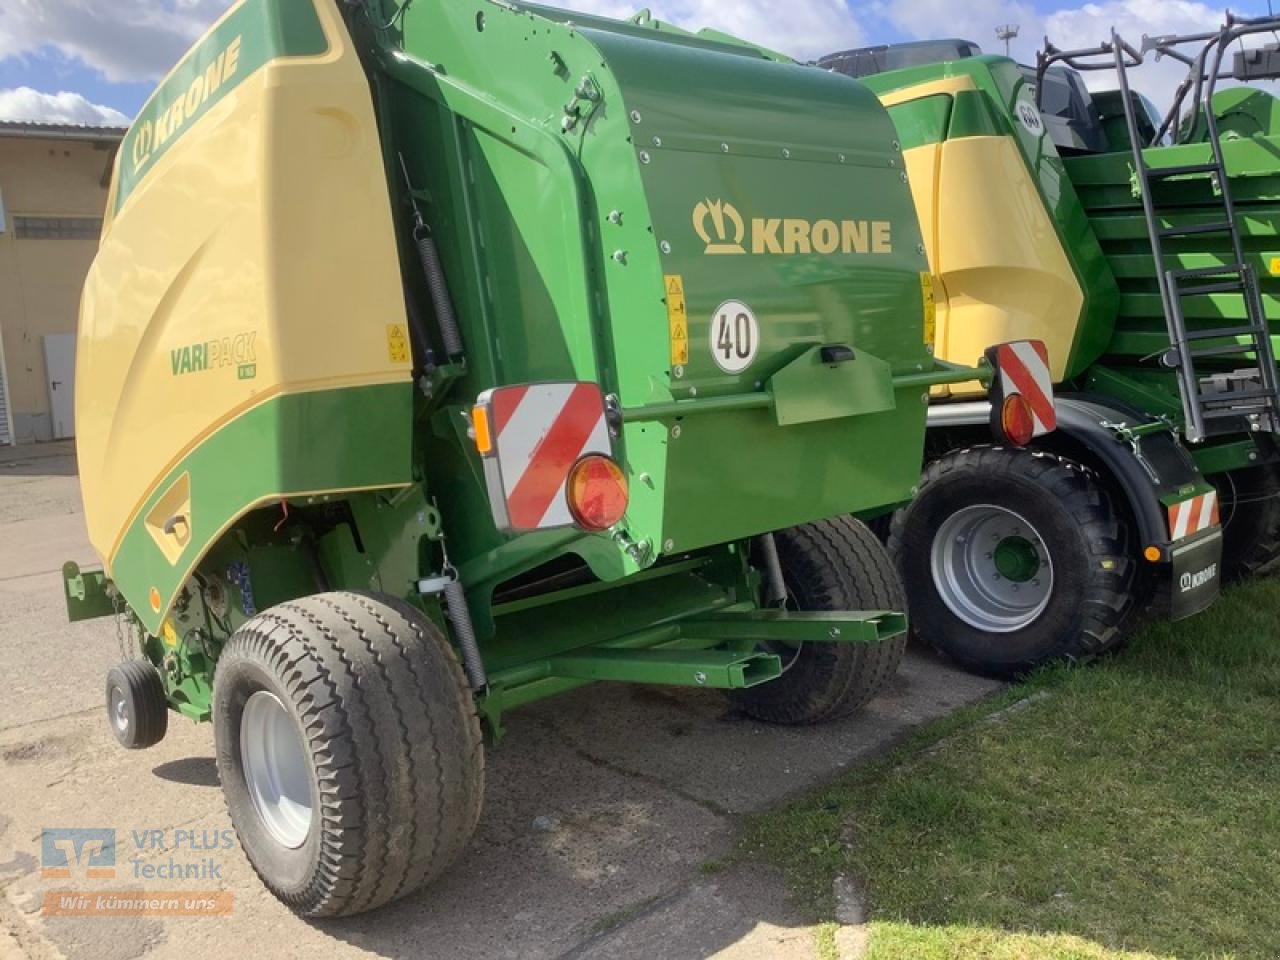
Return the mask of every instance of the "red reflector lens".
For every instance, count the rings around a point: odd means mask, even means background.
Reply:
[[[577,524],[586,529],[596,531],[606,530],[621,520],[627,508],[629,495],[627,479],[619,465],[606,456],[593,454],[583,457],[572,467],[567,480],[566,489],[569,508]]]
[[[1002,432],[1007,441],[1015,446],[1023,447],[1033,439],[1034,429],[1033,414],[1029,403],[1021,394],[1012,394],[1005,397],[1001,409],[1001,422]]]

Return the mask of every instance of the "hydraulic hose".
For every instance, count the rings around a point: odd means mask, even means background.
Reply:
[[[773,533],[766,533],[757,538],[764,567],[766,594],[765,601],[767,606],[780,608],[786,603],[787,595],[780,559],[775,538]]]

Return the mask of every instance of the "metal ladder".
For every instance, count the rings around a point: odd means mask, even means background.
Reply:
[[[1246,260],[1231,195],[1216,120],[1211,105],[1215,81],[1220,70],[1224,43],[1218,43],[1208,78],[1203,111],[1212,158],[1211,162],[1161,168],[1147,166],[1125,68],[1131,64],[1124,54],[1142,60],[1113,30],[1111,42],[1146,224],[1157,273],[1170,347],[1161,360],[1177,372],[1188,441],[1197,443],[1214,434],[1239,431],[1238,418],[1244,418],[1252,430],[1280,432],[1280,391],[1270,334],[1254,269]],[[1152,185],[1169,178],[1192,174],[1209,174],[1216,182],[1220,206],[1209,208],[1222,214],[1209,222],[1178,226],[1163,226]],[[1229,235],[1233,261],[1220,266],[1196,268],[1166,267],[1163,246],[1168,239],[1207,234]],[[1188,328],[1183,308],[1186,297],[1209,294],[1238,294],[1243,300],[1247,323],[1228,326]],[[1198,360],[1251,355],[1257,367],[1205,375],[1195,367]]]

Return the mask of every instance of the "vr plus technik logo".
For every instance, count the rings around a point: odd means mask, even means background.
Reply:
[[[110,879],[116,877],[116,831],[111,828],[43,828],[41,832],[41,876],[47,879]]]

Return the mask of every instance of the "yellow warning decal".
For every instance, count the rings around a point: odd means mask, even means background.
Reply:
[[[1271,257],[1269,264],[1269,273],[1273,276],[1280,276],[1280,257]]]
[[[923,339],[926,344],[932,345],[936,337],[936,303],[933,282],[931,274],[927,272],[919,273],[922,298],[923,328]]]
[[[178,640],[176,630],[171,619],[167,619],[163,622],[162,629],[162,633],[164,641],[168,646],[177,646]]]
[[[674,365],[684,365],[688,363],[689,354],[688,321],[683,284],[682,275],[664,275],[664,283],[669,323],[670,339],[670,362]]]
[[[386,324],[386,331],[389,361],[396,363],[406,363],[410,361],[410,350],[406,327],[401,324]]]

